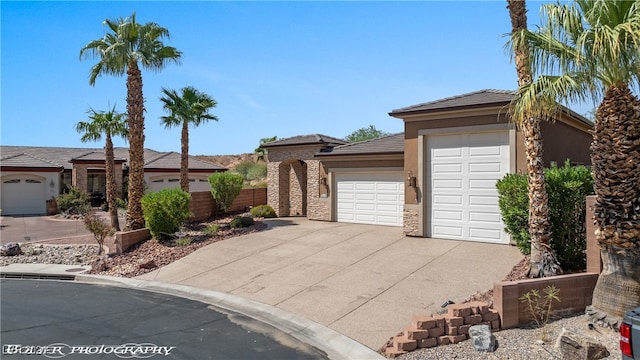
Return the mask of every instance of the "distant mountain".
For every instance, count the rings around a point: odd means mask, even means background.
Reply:
[[[226,168],[231,169],[238,164],[244,161],[250,161],[255,162],[256,158],[255,154],[251,153],[243,153],[245,154],[231,155],[199,155],[193,156],[200,160],[206,161]]]

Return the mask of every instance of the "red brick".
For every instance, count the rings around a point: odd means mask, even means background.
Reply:
[[[458,327],[456,326],[446,326],[445,329],[445,333],[448,335],[458,335]]]
[[[496,312],[488,312],[482,315],[482,320],[485,321],[490,321],[499,320],[499,314]]]
[[[405,336],[409,339],[413,340],[417,340],[424,339],[429,337],[429,330],[417,329],[410,326],[410,327],[405,328],[404,333]]]
[[[436,327],[444,327],[445,325],[445,316],[441,315],[434,314],[433,313],[432,318],[436,320]]]
[[[409,339],[405,336],[396,336],[398,337],[394,337],[393,342],[394,347],[396,350],[407,351],[412,351],[416,349],[417,347],[417,341],[415,340]]]
[[[463,317],[471,315],[471,308],[466,304],[452,304],[448,306],[448,314],[449,316],[458,317]]]
[[[447,325],[450,326],[457,326],[464,325],[464,318],[460,317],[456,317],[448,315],[445,315],[444,317]]]
[[[445,328],[443,327],[438,327],[427,330],[429,331],[429,337],[437,337],[441,336],[445,334]]]
[[[403,351],[397,350],[391,347],[387,347],[385,350],[385,356],[388,358],[394,358],[403,354],[407,353],[407,351]]]
[[[487,303],[479,301],[474,301],[472,302],[467,303],[464,305],[470,306],[471,310],[471,314],[483,314],[489,311],[489,308]]]
[[[441,336],[437,338],[438,345],[446,345],[450,344],[450,340],[448,336]]]
[[[469,328],[473,325],[463,325],[459,327],[458,328],[458,334],[468,334]]]
[[[483,321],[483,319],[482,315],[478,314],[474,315],[471,315],[464,318],[464,324],[473,325],[477,324]]]
[[[412,326],[417,329],[421,329],[426,330],[436,327],[437,323],[437,320],[432,317],[428,316],[414,316],[412,319]]]
[[[455,344],[456,344],[462,341],[466,340],[466,335],[462,334],[463,335],[450,335],[446,336],[449,338],[450,343]]]
[[[437,338],[426,338],[428,339],[424,339],[418,340],[418,347],[421,348],[429,348],[434,347],[438,345],[438,341]]]

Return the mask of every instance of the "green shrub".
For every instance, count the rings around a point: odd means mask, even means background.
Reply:
[[[254,224],[254,220],[252,216],[240,216],[242,217],[237,217],[232,220],[229,224],[230,228],[242,228],[250,226]]]
[[[174,240],[175,245],[180,246],[187,246],[191,244],[192,240],[190,237],[180,237]]]
[[[250,211],[251,214],[255,217],[269,218],[273,218],[277,216],[274,210],[271,206],[267,205],[258,205],[260,206],[253,207]]]
[[[244,180],[242,176],[228,172],[223,173],[213,173],[208,179],[211,186],[211,193],[217,204],[220,211],[223,213],[230,209],[234,199],[239,195],[242,189]]]
[[[254,164],[248,171],[246,177],[246,179],[250,181],[254,181],[264,179],[267,177],[267,167],[266,163],[254,163]]]
[[[82,192],[76,187],[72,187],[69,189],[69,193],[60,195],[56,198],[56,202],[59,210],[64,213],[69,214],[85,214],[91,210],[90,197],[89,195]]]
[[[220,226],[217,224],[208,224],[203,231],[205,234],[213,236],[217,234],[219,232]]]
[[[142,199],[142,205],[145,222],[151,233],[155,238],[160,240],[173,237],[175,232],[179,231],[183,224],[191,215],[189,208],[191,197],[189,193],[185,192],[178,188],[170,188],[155,192],[150,192],[144,195]]]
[[[116,207],[120,209],[127,209],[127,207],[128,205],[126,200],[120,198],[116,198]]]
[[[549,242],[562,267],[566,271],[583,271],[586,266],[585,252],[586,248],[586,231],[585,226],[586,196],[593,194],[593,181],[590,170],[583,166],[572,166],[567,162],[563,167],[559,167],[555,164],[545,171],[546,185],[549,198],[549,216],[551,223],[551,236]],[[528,231],[528,185],[527,176],[520,174],[509,174],[497,182],[497,187],[499,195],[499,204],[506,232],[512,236],[517,246],[523,254],[530,254],[530,237]]]
[[[244,160],[236,165],[231,169],[231,171],[242,176],[244,180],[249,180],[248,175],[252,167],[256,164],[252,161],[248,160]]]
[[[98,255],[102,254],[104,242],[107,237],[113,235],[115,231],[111,227],[106,220],[103,219],[96,215],[94,211],[88,211],[84,216],[83,221],[86,229],[93,234],[94,238],[98,244],[99,248],[98,251]]]

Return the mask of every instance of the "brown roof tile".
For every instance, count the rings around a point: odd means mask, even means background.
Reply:
[[[508,104],[513,98],[516,93],[513,91],[488,89],[478,91],[459,95],[429,102],[418,104],[394,110],[388,114],[396,117],[400,115],[413,113],[449,110],[457,108],[504,105]]]
[[[280,146],[305,145],[314,145],[312,144],[335,146],[340,145],[347,144],[347,142],[341,139],[336,138],[320,134],[312,134],[308,135],[302,135],[288,138],[284,139],[280,139],[270,143],[262,144],[261,147],[266,148]]]
[[[376,139],[363,141],[339,146],[317,153],[316,156],[354,155],[367,154],[390,154],[395,153],[402,154],[404,151],[404,133],[399,133]]]

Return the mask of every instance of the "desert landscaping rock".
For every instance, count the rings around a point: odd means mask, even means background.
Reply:
[[[21,246],[17,243],[8,243],[8,244],[0,246],[0,256],[16,256],[22,254]]]
[[[471,342],[474,348],[478,351],[489,352],[493,352],[495,349],[495,344],[496,340],[494,335],[493,335],[489,326],[487,325],[474,325],[469,328],[469,334]]]

